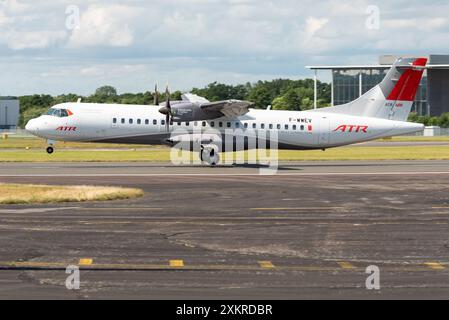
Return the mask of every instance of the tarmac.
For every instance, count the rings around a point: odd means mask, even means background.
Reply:
[[[174,166],[167,164],[127,163],[5,163],[0,165],[0,182],[77,185],[82,184],[131,186],[142,188],[146,195],[138,199],[120,201],[35,205],[0,205],[0,299],[251,299],[447,299],[449,295],[449,161],[344,161],[340,162],[303,162],[281,163],[275,173],[262,166],[225,166],[213,168],[198,166]],[[65,285],[68,265],[80,266],[80,290],[68,290]],[[368,266],[377,266],[380,272],[380,290],[366,288]]]

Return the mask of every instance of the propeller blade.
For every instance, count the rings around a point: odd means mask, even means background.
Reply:
[[[167,132],[169,132],[169,127],[171,123],[172,119],[172,114],[170,98],[170,91],[168,86],[167,84],[166,91],[166,105],[167,111],[166,120],[167,128]]]
[[[171,111],[170,93],[169,87],[167,85],[166,90],[166,107]]]
[[[156,83],[155,87],[154,100],[154,105],[157,105],[155,106],[159,105],[159,96],[158,87]]]
[[[166,115],[166,131],[169,132],[170,128],[169,130],[170,122],[170,115],[168,112]]]

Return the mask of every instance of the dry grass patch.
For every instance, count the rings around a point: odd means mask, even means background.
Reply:
[[[73,202],[94,201],[101,201],[127,199],[136,198],[142,196],[144,192],[140,189],[113,187],[91,186],[58,186],[42,185],[20,184],[6,184],[0,183],[0,204],[24,204],[47,203]]]

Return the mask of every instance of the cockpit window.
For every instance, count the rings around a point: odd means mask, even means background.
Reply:
[[[51,110],[50,108],[46,114],[47,115],[54,115],[55,111],[57,111],[57,109],[55,109],[51,108]]]
[[[47,115],[58,117],[68,117],[70,113],[69,112],[67,109],[60,109],[50,108],[46,114]]]

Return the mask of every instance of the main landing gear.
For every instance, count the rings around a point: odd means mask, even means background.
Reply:
[[[220,158],[218,153],[213,146],[205,146],[201,145],[200,157],[201,161],[206,163],[210,165],[211,166],[216,166],[219,162]]]
[[[46,149],[46,152],[49,154],[53,154],[54,152],[54,146],[55,142],[51,140],[47,140],[48,146]]]

